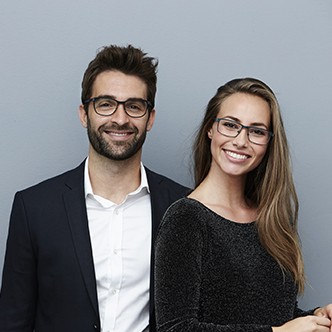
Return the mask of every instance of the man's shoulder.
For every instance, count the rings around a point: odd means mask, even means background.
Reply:
[[[149,185],[149,186],[152,191],[154,186],[158,186],[158,188],[163,188],[168,189],[172,191],[175,191],[183,195],[184,195],[189,192],[189,188],[179,183],[164,175],[155,172],[146,167],[145,168]]]
[[[46,193],[52,190],[54,191],[58,187],[63,187],[64,185],[77,182],[77,183],[82,182],[83,184],[84,168],[84,160],[80,165],[74,168],[44,180],[36,184],[19,191],[22,194],[30,194],[44,192]]]

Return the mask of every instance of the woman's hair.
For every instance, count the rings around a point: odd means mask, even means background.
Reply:
[[[101,73],[107,71],[119,71],[125,74],[135,76],[141,79],[147,85],[147,98],[153,109],[155,102],[157,75],[158,60],[152,57],[148,57],[140,48],[136,48],[130,45],[124,47],[113,45],[103,47],[99,50],[96,56],[89,64],[83,76],[81,98],[83,104],[87,99],[91,98],[92,88],[96,78]]]
[[[205,178],[209,172],[212,159],[210,147],[211,141],[207,134],[211,128],[222,106],[223,100],[236,93],[242,93],[260,97],[268,103],[270,110],[271,118],[269,130],[273,131],[273,136],[270,141],[265,155],[259,166],[247,175],[245,194],[247,198],[256,204],[258,208],[257,225],[258,232],[261,243],[278,263],[284,273],[290,273],[298,287],[299,292],[303,292],[305,282],[303,261],[297,229],[298,209],[298,200],[292,176],[288,145],[277,99],[272,90],[262,81],[252,78],[241,78],[232,80],[220,87],[215,95],[208,103],[204,118],[197,133],[193,149],[195,184],[196,188]]]

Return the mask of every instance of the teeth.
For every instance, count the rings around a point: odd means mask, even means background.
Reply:
[[[128,134],[126,133],[118,133],[112,132],[111,134],[115,136],[125,136]]]
[[[241,160],[247,159],[249,157],[247,156],[242,154],[238,154],[230,151],[226,151],[226,155],[227,154],[233,158]]]

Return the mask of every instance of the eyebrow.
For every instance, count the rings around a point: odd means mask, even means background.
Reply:
[[[112,95],[108,95],[104,94],[106,95],[99,95],[94,98],[107,98],[116,99],[116,97]]]
[[[109,95],[98,95],[94,97],[91,97],[95,99],[98,98],[105,98],[116,99],[115,96]]]
[[[252,123],[248,126],[255,126],[253,127],[264,126],[267,130],[268,128],[268,126],[266,124],[258,122],[253,122],[255,123]],[[225,118],[230,119],[234,121],[242,124],[242,121],[241,123],[240,119],[237,118],[232,116],[226,116],[222,117]]]
[[[99,95],[93,98],[108,98],[113,99],[117,101],[118,101],[117,97],[112,95]],[[133,100],[146,100],[146,99],[139,97],[130,97],[124,101]]]

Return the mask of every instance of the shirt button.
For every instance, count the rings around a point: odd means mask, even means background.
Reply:
[[[115,290],[117,289],[112,289],[111,294],[114,295],[115,295],[117,291]]]

